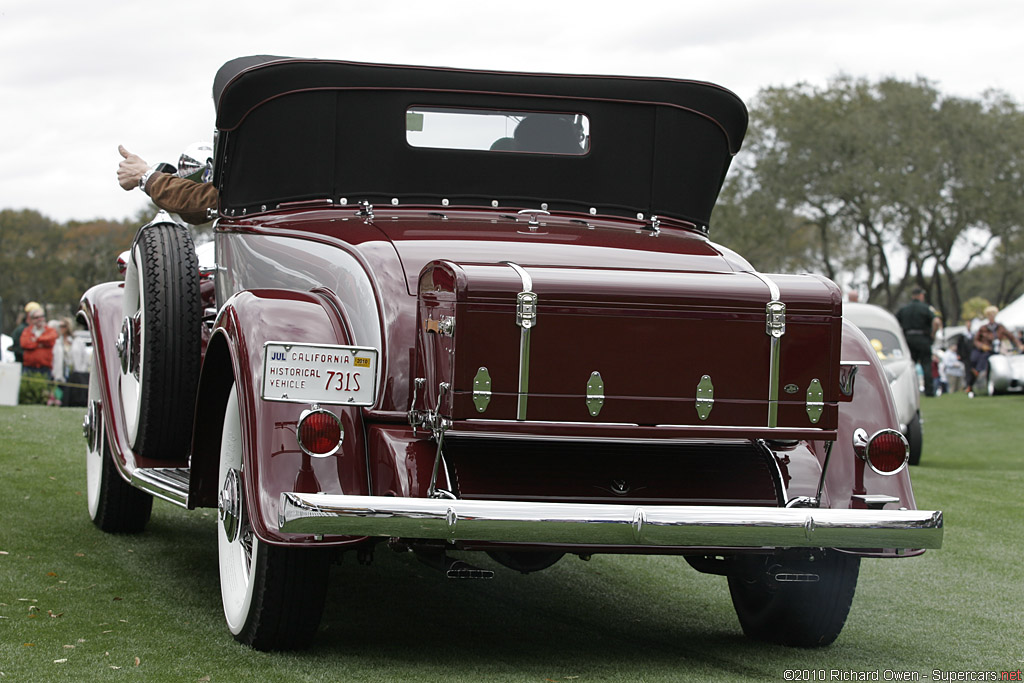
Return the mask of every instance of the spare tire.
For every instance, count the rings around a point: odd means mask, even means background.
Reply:
[[[135,454],[154,459],[182,459],[188,456],[201,358],[201,312],[198,263],[193,242],[188,229],[173,222],[152,222],[141,228],[134,241],[125,275],[122,328],[117,343],[121,363],[120,392],[129,441]]]

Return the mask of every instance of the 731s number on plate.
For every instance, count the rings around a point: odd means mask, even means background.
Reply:
[[[275,342],[267,342],[264,346],[262,396],[265,400],[310,403],[369,406],[374,404],[377,372],[378,352],[374,348],[364,347]]]

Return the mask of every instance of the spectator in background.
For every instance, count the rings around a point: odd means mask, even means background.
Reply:
[[[27,326],[20,335],[20,344],[23,350],[23,372],[27,374],[33,374],[48,380],[52,378],[53,360],[53,349],[57,341],[58,335],[57,331],[46,324],[44,309],[37,304],[33,309],[30,303],[27,307]]]
[[[21,334],[28,325],[27,317],[30,311],[34,309],[41,309],[41,306],[35,302],[29,302],[19,314],[16,321],[16,325],[12,333],[12,344],[11,349],[17,363],[23,363],[23,351],[20,341]]]
[[[974,347],[971,353],[971,372],[967,374],[968,395],[973,398],[973,386],[979,375],[988,371],[989,359],[992,355],[1000,352],[1000,342],[1005,341],[1011,343],[1017,348],[1018,352],[1024,353],[1024,344],[1014,336],[1001,324],[994,321],[999,309],[995,306],[987,306],[984,311],[987,321],[978,327],[973,339]]]
[[[86,406],[91,354],[83,338],[73,333],[73,322],[68,318],[61,318],[58,325],[59,337],[54,349],[53,377],[58,383],[61,394],[58,398],[61,406]]]
[[[942,355],[940,366],[940,372],[944,377],[946,385],[944,389],[948,392],[957,392],[962,390],[964,386],[965,376],[965,364],[962,362],[955,346],[949,346]]]
[[[912,300],[897,311],[896,317],[900,324],[906,338],[911,354],[914,363],[920,365],[924,380],[926,396],[934,396],[934,385],[932,369],[932,353],[931,346],[936,327],[936,317],[932,308],[924,300],[926,291],[919,287],[915,287],[912,293]]]

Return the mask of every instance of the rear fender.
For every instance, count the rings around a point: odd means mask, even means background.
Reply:
[[[854,325],[844,320],[842,344],[842,360],[860,362],[853,386],[852,400],[840,402],[838,438],[833,447],[826,474],[825,486],[828,497],[828,506],[834,508],[867,508],[863,500],[853,496],[869,494],[881,494],[900,498],[899,502],[886,504],[885,509],[916,509],[908,467],[893,475],[880,475],[871,470],[855,452],[853,444],[853,432],[859,428],[871,435],[883,428],[901,429],[888,379],[875,351],[864,334]],[[823,457],[824,445],[817,442],[815,447]]]
[[[243,433],[246,498],[253,529],[261,540],[273,544],[312,542],[313,536],[277,532],[280,494],[289,491],[353,493],[369,493],[362,408],[356,407],[322,406],[340,417],[344,431],[343,445],[336,455],[317,459],[300,452],[295,433],[297,420],[308,404],[267,401],[261,398],[264,342],[287,341],[326,344],[348,344],[350,337],[343,319],[330,294],[275,290],[251,290],[236,294],[223,305],[213,329],[201,375],[192,449],[192,493],[199,506],[216,507],[218,492],[217,472],[224,411],[233,381],[237,386]],[[328,537],[326,543],[353,541],[342,537]]]
[[[187,461],[151,460],[135,454],[130,445],[124,418],[119,387],[120,375],[120,360],[115,344],[121,329],[123,314],[122,304],[124,288],[124,282],[109,282],[94,286],[85,292],[81,300],[77,318],[88,327],[93,341],[94,355],[93,373],[97,373],[103,422],[113,458],[122,477],[129,482],[135,469],[143,467],[186,467]]]

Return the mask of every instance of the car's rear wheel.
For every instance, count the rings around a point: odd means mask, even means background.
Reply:
[[[151,496],[129,485],[118,473],[106,437],[99,383],[99,365],[94,362],[94,370],[90,374],[86,414],[83,429],[87,441],[86,464],[87,488],[87,504],[90,517],[95,525],[103,531],[113,533],[135,533],[143,531],[150,517],[153,500]]]
[[[829,550],[802,554],[791,553],[737,558],[737,571],[728,577],[732,600],[743,631],[749,637],[759,640],[800,647],[820,647],[832,643],[842,630],[852,602],[859,571],[859,557]]]
[[[534,551],[488,551],[488,555],[503,566],[525,574],[541,571],[550,567],[556,563],[563,557],[564,553],[558,552]]]
[[[920,415],[918,412],[911,420],[908,425],[906,436],[909,444],[909,464],[917,466],[920,462],[923,445],[923,438],[922,427],[920,419]]]
[[[254,535],[246,503],[243,440],[237,393],[233,386],[226,406],[220,449],[218,519],[218,554],[222,604],[229,629],[238,641],[260,650],[281,650],[302,648],[310,643],[317,630],[321,619],[328,581],[331,557],[328,550],[272,546],[261,541]]]
[[[156,223],[142,228],[133,245],[125,275],[122,327],[117,343],[121,361],[120,392],[129,442],[135,452],[148,458],[161,459],[184,458],[188,452],[195,395],[198,383],[201,348],[201,313],[198,264],[192,240],[187,228],[171,223]]]

